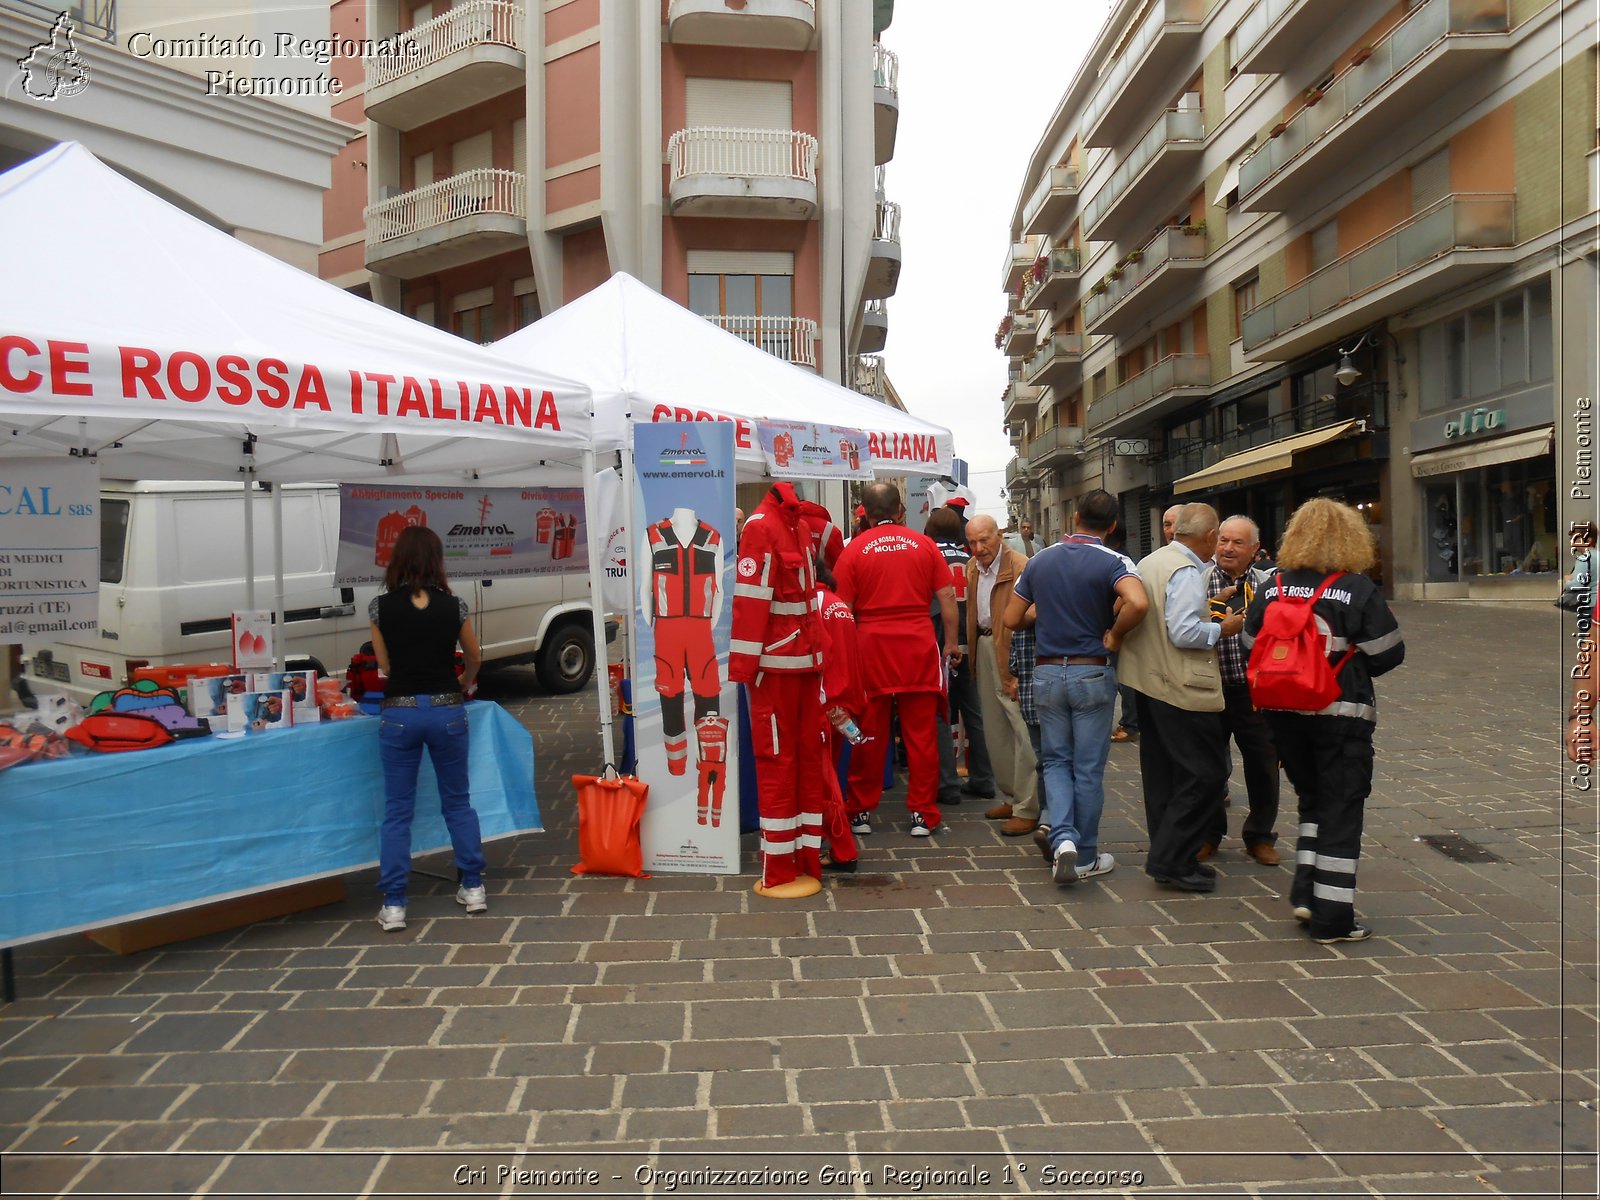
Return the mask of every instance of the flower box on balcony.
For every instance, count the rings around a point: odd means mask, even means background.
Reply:
[[[1276,138],[1280,136],[1286,131],[1288,124],[1286,121],[1279,121],[1269,130],[1269,137]]]
[[[1372,57],[1373,51],[1373,47],[1369,45],[1365,45],[1358,49],[1352,58],[1351,65],[1356,66],[1360,65]]]
[[[1103,295],[1108,290],[1108,286],[1104,280],[1096,282],[1091,289],[1090,294],[1093,296]]]
[[[1142,261],[1144,256],[1142,250],[1134,250],[1127,255],[1126,260],[1127,264],[1136,264]]]
[[[1108,274],[1107,278],[1113,281],[1119,280],[1124,274],[1122,267],[1114,267]]]
[[[1206,232],[1207,227],[1205,220],[1180,227],[1185,235],[1191,237],[1196,237],[1203,236]]]
[[[1305,96],[1305,103],[1307,107],[1314,106],[1324,97],[1325,93],[1322,89],[1312,88],[1306,91]]]

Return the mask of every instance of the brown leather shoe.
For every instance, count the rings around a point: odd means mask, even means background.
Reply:
[[[1038,822],[1033,819],[1018,817],[1012,817],[1004,822],[1000,827],[1000,831],[1004,836],[1013,837],[1031,834],[1037,826]]]
[[[993,806],[985,811],[985,818],[992,820],[1006,820],[1012,817],[1012,807],[1010,803],[1003,802]]]
[[[1257,843],[1246,848],[1249,856],[1262,865],[1273,866],[1279,865],[1281,861],[1279,853],[1273,843]]]
[[[1217,846],[1208,842],[1201,846],[1196,855],[1196,862],[1205,862],[1215,856],[1217,850]]]

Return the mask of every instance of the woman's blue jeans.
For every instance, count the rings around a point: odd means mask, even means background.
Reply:
[[[385,776],[386,803],[380,843],[380,886],[386,904],[405,904],[410,868],[411,828],[415,807],[417,779],[423,750],[426,746],[437,779],[442,811],[464,887],[480,887],[485,863],[478,818],[470,803],[468,771],[469,734],[465,707],[459,704],[434,708],[426,697],[419,697],[417,707],[391,707],[382,709],[379,733],[380,756]]]

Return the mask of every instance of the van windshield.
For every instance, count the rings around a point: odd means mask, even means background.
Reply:
[[[125,552],[130,508],[129,501],[102,498],[101,508],[100,559],[100,583],[119,583],[123,580]]]

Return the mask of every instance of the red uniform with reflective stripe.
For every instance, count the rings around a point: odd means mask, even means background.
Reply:
[[[816,595],[809,522],[803,517],[802,505],[787,483],[774,486],[745,523],[734,573],[729,679],[749,683],[764,671],[820,671],[823,639]]]
[[[763,884],[770,887],[794,881],[800,873],[819,878],[824,775],[828,769],[822,700],[823,630],[816,590],[809,525],[791,485],[775,484],[744,525],[735,572],[729,678],[748,684],[753,749],[756,757]]]
[[[655,618],[670,617],[710,618],[718,582],[716,552],[721,540],[718,532],[701,520],[687,545],[679,542],[669,519],[649,527],[646,533],[651,553],[652,593]]]
[[[850,604],[855,614],[862,665],[862,683],[868,696],[921,691],[943,692],[942,653],[927,617],[938,591],[951,585],[951,572],[933,540],[899,525],[884,524],[850,541],[837,566],[838,595]]]

